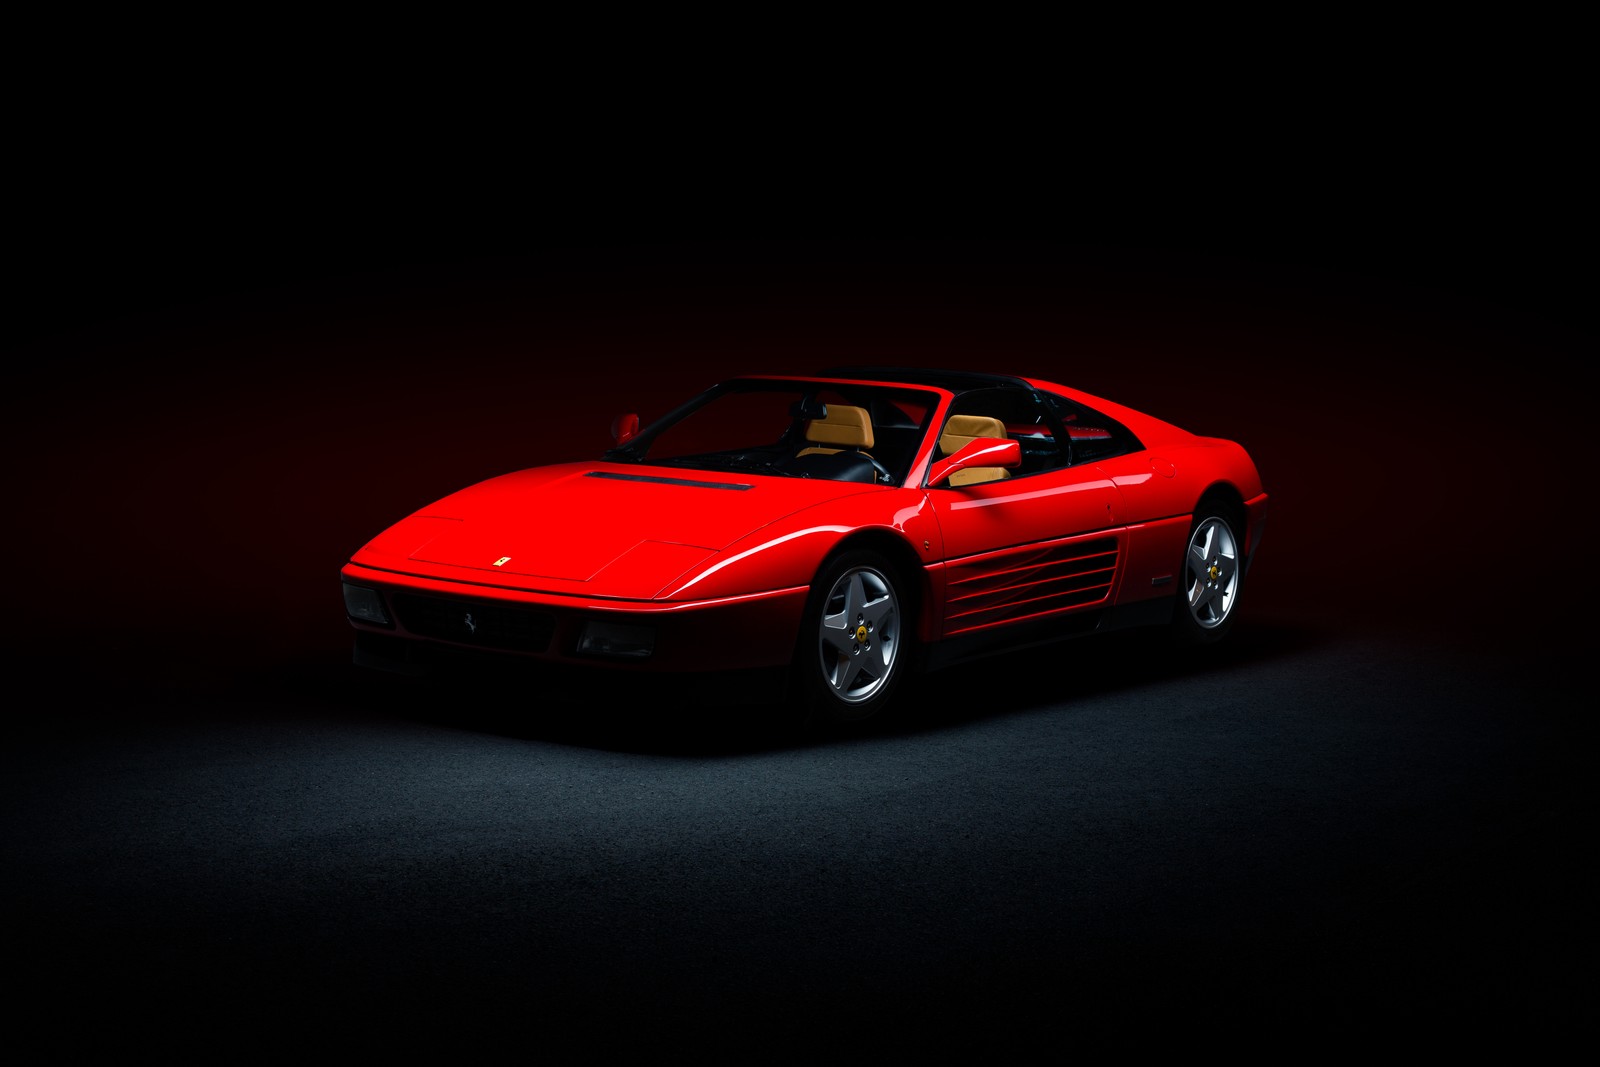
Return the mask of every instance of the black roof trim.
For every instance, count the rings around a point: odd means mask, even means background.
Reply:
[[[910,367],[865,365],[834,367],[820,372],[820,376],[907,383],[932,386],[956,392],[979,388],[1016,387],[1032,390],[1033,386],[1022,378],[1008,375],[979,372]]]

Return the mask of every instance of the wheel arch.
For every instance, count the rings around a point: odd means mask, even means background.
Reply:
[[[1246,554],[1253,547],[1248,545],[1247,512],[1242,493],[1229,481],[1219,481],[1211,484],[1201,493],[1194,507],[1193,514],[1198,515],[1210,507],[1214,507],[1225,513],[1234,527],[1236,536],[1242,543],[1246,543]]]
[[[920,636],[924,634],[926,607],[931,601],[928,575],[922,561],[910,543],[890,530],[881,528],[870,528],[855,531],[839,540],[829,551],[819,566],[819,572],[840,554],[858,550],[871,551],[885,558],[896,570],[902,581],[906,596],[911,598],[910,610],[917,620],[917,631]]]
[[[1230,481],[1220,480],[1211,484],[1200,494],[1191,517],[1191,521],[1209,507],[1213,507],[1222,512],[1229,521],[1239,545],[1244,569],[1248,571],[1257,546],[1257,531],[1252,529],[1250,509],[1241,490]]]

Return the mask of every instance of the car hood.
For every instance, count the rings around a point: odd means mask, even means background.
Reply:
[[[866,484],[601,463],[584,463],[535,468],[492,478],[444,498],[391,527],[356,554],[355,563],[430,577],[486,582],[505,587],[616,597],[651,598],[670,582],[738,540],[783,517],[825,501],[885,489]]]

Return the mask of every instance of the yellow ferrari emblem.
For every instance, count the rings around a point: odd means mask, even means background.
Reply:
[[[859,625],[855,633],[855,638],[859,644],[866,644],[868,639],[868,628],[864,625]]]
[[[1212,564],[1208,569],[1208,574],[1211,580],[1216,580],[1220,575],[1220,567],[1216,564]]]
[[[502,556],[493,563],[494,567],[499,567],[508,562],[511,557],[507,556]]]

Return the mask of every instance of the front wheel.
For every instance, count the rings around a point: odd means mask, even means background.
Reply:
[[[1192,524],[1185,557],[1174,620],[1174,633],[1182,644],[1205,645],[1221,640],[1232,627],[1244,576],[1244,567],[1235,530],[1237,522],[1224,508],[1209,506],[1197,510]]]
[[[815,580],[804,617],[795,659],[798,687],[807,713],[836,723],[861,723],[886,711],[903,677],[912,669],[914,637],[908,602],[898,572],[874,552],[855,551],[844,553],[825,564]]]

